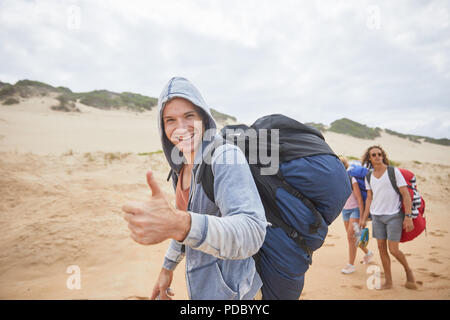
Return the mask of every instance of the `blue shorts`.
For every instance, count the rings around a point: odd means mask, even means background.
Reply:
[[[360,217],[360,215],[359,208],[355,208],[351,209],[343,209],[342,214],[343,220],[345,221],[349,221],[350,218],[355,219],[359,219]]]

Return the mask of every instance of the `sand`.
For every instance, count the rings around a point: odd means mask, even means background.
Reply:
[[[71,150],[75,152],[89,152],[93,151],[114,152],[132,152],[136,153],[153,151],[161,149],[156,120],[156,108],[148,112],[139,113],[127,111],[110,111],[89,107],[76,102],[77,107],[82,111],[81,113],[73,112],[69,113],[51,110],[49,107],[60,104],[56,99],[47,97],[35,97],[27,100],[18,105],[8,106],[0,105],[0,151],[7,151],[30,152],[41,155],[54,154],[60,154]]]
[[[145,178],[145,171],[151,167],[163,189],[173,202],[173,191],[166,179],[169,168],[160,150],[154,111],[139,114],[126,111],[104,111],[77,104],[83,113],[66,113],[49,110],[57,101],[48,97],[31,98],[18,105],[0,107],[0,299],[148,299],[162,264],[168,241],[152,246],[142,246],[132,240],[120,209],[124,201],[146,199],[150,194]],[[427,143],[417,144],[386,134],[374,141],[364,140],[327,132],[326,138],[336,153],[359,157],[368,145],[383,144],[391,159],[417,174],[419,189],[427,202],[427,235],[423,234],[413,241],[399,246],[405,253],[419,283],[417,291],[404,288],[406,278],[400,264],[393,259],[392,265],[394,288],[387,291],[371,290],[367,283],[375,269],[381,267],[375,241],[371,239],[368,247],[377,254],[369,266],[357,263],[362,259],[362,253],[358,251],[356,272],[350,275],[339,273],[347,262],[347,240],[341,216],[331,226],[325,244],[314,254],[313,263],[307,274],[302,299],[450,299],[450,252],[446,246],[449,242],[450,222],[447,206],[450,193],[450,148]],[[187,299],[183,261],[175,272],[173,286],[177,299]],[[81,289],[69,289],[67,283],[72,274],[66,272],[74,265],[79,267]],[[156,152],[149,155],[137,155],[145,152]]]

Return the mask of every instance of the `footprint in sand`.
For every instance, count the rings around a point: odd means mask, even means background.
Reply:
[[[359,285],[352,285],[353,288],[360,289],[360,290],[363,289],[363,286]]]
[[[122,300],[149,300],[149,297],[135,296],[128,296],[130,297],[126,297]]]
[[[417,268],[416,270],[420,272],[426,272],[429,270],[426,268]]]
[[[441,275],[437,273],[431,272],[428,274],[430,277],[437,278],[442,278],[442,275]]]
[[[336,245],[332,243],[330,243],[326,244],[328,243],[324,244],[325,247],[333,247]]]
[[[428,259],[428,261],[439,264],[441,264],[443,263],[439,260],[435,258],[432,258]]]

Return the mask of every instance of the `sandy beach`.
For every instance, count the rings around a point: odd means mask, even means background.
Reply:
[[[105,111],[77,104],[82,113],[67,113],[50,110],[50,106],[58,104],[54,98],[35,97],[11,106],[0,105],[0,231],[0,299],[148,299],[162,264],[168,241],[152,246],[142,246],[132,240],[121,210],[123,203],[129,200],[140,200],[150,196],[150,192],[145,179],[146,170],[153,170],[163,190],[174,200],[171,183],[165,182],[169,168],[162,153],[156,122],[155,111],[140,113],[125,111]],[[369,247],[375,254],[374,261],[369,265],[359,264],[363,252],[358,252],[355,274],[345,275],[340,272],[347,262],[347,240],[341,216],[331,225],[324,245],[313,255],[313,263],[306,276],[302,299],[450,299],[450,252],[447,247],[450,237],[450,214],[447,206],[450,195],[450,147],[424,143],[419,144],[384,133],[375,140],[363,140],[327,131],[326,140],[337,154],[360,157],[367,147],[374,144],[381,144],[388,153],[390,159],[399,162],[400,166],[416,173],[419,190],[426,200],[427,234],[423,234],[413,241],[399,246],[407,256],[418,283],[418,290],[409,290],[404,287],[406,278],[400,263],[392,259],[394,288],[386,291],[373,290],[366,284],[375,269],[382,267],[374,239],[370,238]],[[176,270],[172,286],[178,299],[187,299],[183,261]],[[71,274],[67,273],[69,266],[78,266],[81,274],[81,289],[68,289],[67,281]]]

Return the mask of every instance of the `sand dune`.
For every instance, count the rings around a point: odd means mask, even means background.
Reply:
[[[332,132],[326,132],[324,135],[327,142],[337,154],[342,154],[348,156],[352,156],[360,158],[369,146],[376,145],[381,145],[388,153],[389,160],[402,161],[416,161],[437,164],[450,164],[450,148],[447,146],[423,142],[419,144],[387,133],[383,131],[380,137],[373,140],[369,140],[361,139]]]
[[[30,99],[18,105],[0,107],[0,241],[0,299],[147,299],[159,272],[168,241],[154,246],[140,246],[131,239],[120,209],[124,201],[144,199],[150,195],[145,180],[145,171],[150,168],[154,171],[161,186],[173,201],[172,185],[164,180],[169,169],[161,153],[143,156],[136,153],[161,150],[158,138],[154,111],[140,114],[124,111],[104,111],[80,105],[81,114],[52,111],[48,108],[58,102],[48,97]],[[450,194],[450,148],[426,143],[417,144],[386,134],[374,141],[368,141],[327,132],[326,139],[337,153],[359,157],[368,145],[383,144],[392,159],[416,173],[420,190],[427,202],[428,231],[412,242],[401,245],[420,284],[418,290],[412,291],[403,287],[405,279],[401,265],[393,260],[394,289],[381,292],[367,288],[367,265],[357,264],[357,272],[351,275],[342,275],[339,270],[347,263],[346,236],[340,216],[332,225],[324,246],[315,253],[312,265],[306,276],[305,287],[301,299],[450,299],[450,253],[446,246],[449,242],[450,222],[447,205]],[[177,299],[187,299],[184,275],[184,261],[176,270],[173,285]],[[69,290],[66,283],[70,275],[66,271],[72,265],[79,266],[81,273],[81,289]],[[371,267],[382,266],[377,254]],[[371,239],[368,247],[376,252],[376,243]],[[363,256],[358,252],[357,261]]]

